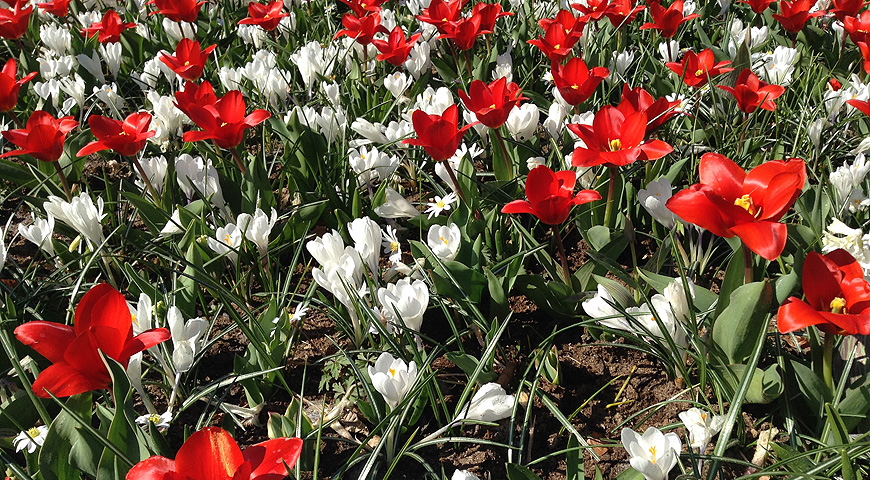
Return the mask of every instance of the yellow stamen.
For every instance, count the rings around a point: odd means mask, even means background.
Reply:
[[[657,450],[656,446],[650,446],[649,451],[652,456],[651,462],[654,466],[655,465],[657,461],[657,455],[656,450]]]
[[[32,439],[33,439],[37,438],[40,434],[39,428],[33,427],[29,429],[28,429],[26,433]]]
[[[230,236],[229,234],[226,234],[225,239],[225,243],[229,245],[231,243]]]
[[[560,44],[556,44],[554,47],[555,50],[559,50],[561,47],[561,45]]]
[[[734,201],[734,205],[738,206],[744,209],[749,213],[758,219],[761,213],[760,209],[757,209],[752,198],[749,194],[745,194],[739,198]]]
[[[395,241],[391,241],[389,245],[391,251],[394,252],[398,251],[399,249],[399,243]]]
[[[187,60],[184,64],[184,66],[189,66],[190,64],[189,60],[188,62]]]
[[[395,369],[390,368],[389,371],[392,377],[395,377],[395,373],[396,373]]]
[[[575,90],[579,89],[579,85],[571,85],[570,89],[571,88]]]
[[[447,239],[444,238],[446,237],[441,236],[440,239],[445,245],[449,245],[449,243]]]
[[[830,303],[830,308],[832,313],[839,314],[841,313],[846,314],[848,310],[846,308],[847,304],[844,298],[840,297],[835,297]]]
[[[149,422],[156,424],[160,423],[161,418],[160,417],[159,415],[155,414],[151,414],[148,418]]]
[[[496,108],[496,104],[493,103],[489,108],[491,109],[495,109]]]
[[[704,70],[703,69],[699,69],[695,71],[695,76],[702,76],[704,74]]]
[[[609,142],[610,151],[616,151],[622,149],[621,140],[619,139],[614,139]]]

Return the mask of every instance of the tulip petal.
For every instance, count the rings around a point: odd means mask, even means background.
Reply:
[[[109,384],[106,380],[91,376],[77,370],[69,364],[65,362],[56,362],[42,371],[32,385],[33,392],[39,397],[44,398],[50,398],[46,390],[58,397],[66,397],[89,391],[107,388]]]
[[[174,480],[178,477],[175,471],[175,461],[161,456],[154,456],[137,463],[128,473],[125,480]]]
[[[132,337],[132,319],[129,308],[123,295],[106,282],[93,287],[83,296],[76,309],[74,323],[76,334],[80,335],[91,327],[102,326],[114,328],[125,333],[129,331]]]
[[[24,344],[32,348],[41,355],[53,363],[58,362],[63,360],[63,352],[72,342],[75,338],[75,333],[73,328],[69,326],[53,322],[41,321],[32,321],[19,326],[14,331],[16,338]]]
[[[124,345],[124,349],[121,353],[121,358],[128,358],[133,355],[172,338],[169,330],[162,328],[154,328],[146,331],[134,337]]]
[[[253,469],[250,476],[259,480],[281,480],[287,476],[287,468],[283,465],[286,463],[287,467],[293,468],[300,456],[303,442],[298,438],[276,438],[246,448],[243,453],[243,458],[251,464]]]
[[[207,427],[192,434],[179,450],[175,460],[176,470],[179,474],[193,479],[204,480],[226,480],[233,477],[235,472],[244,461],[242,452],[233,438],[225,430],[215,427]]]
[[[710,188],[720,196],[725,199],[736,199],[742,197],[744,193],[743,188],[744,181],[746,177],[746,172],[726,156],[716,153],[707,153],[702,156],[699,167],[699,175],[700,183]]]
[[[777,222],[761,221],[733,225],[731,229],[744,243],[749,249],[768,260],[775,260],[782,252],[784,248],[788,237],[787,228],[785,224]]]
[[[734,236],[729,227],[734,224],[724,216],[719,205],[712,200],[717,196],[710,188],[700,184],[696,184],[672,196],[666,203],[667,208],[683,220],[708,230],[715,235],[725,238],[730,238]]]

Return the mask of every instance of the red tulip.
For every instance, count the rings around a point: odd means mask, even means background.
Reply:
[[[834,14],[836,18],[842,22],[845,22],[846,17],[853,17],[857,16],[865,4],[865,0],[833,0],[833,7],[828,12]]]
[[[200,106],[194,105],[189,106],[189,117],[203,131],[188,131],[183,134],[183,141],[190,142],[212,139],[220,148],[231,149],[239,145],[243,139],[245,130],[261,123],[271,116],[266,110],[258,109],[245,117],[246,105],[242,95],[238,90],[232,90],[211,105]]]
[[[622,93],[622,100],[617,107],[626,116],[633,112],[638,111],[646,113],[648,123],[645,132],[645,136],[650,134],[676,115],[676,109],[680,104],[680,100],[669,101],[665,96],[655,100],[651,94],[641,87],[630,88],[625,83]]]
[[[538,47],[551,62],[561,62],[571,53],[574,46],[580,37],[576,28],[570,29],[557,22],[553,22],[548,24],[543,35],[536,39],[528,40],[527,43]],[[583,32],[581,27],[580,32]]]
[[[31,14],[33,10],[33,6],[27,6],[27,8],[22,8],[22,4],[17,4],[12,8],[4,9],[0,9],[0,37],[11,40],[15,40],[23,36],[26,32]]]
[[[211,53],[216,47],[216,45],[212,45],[202,50],[199,42],[185,38],[178,43],[176,48],[176,52],[175,56],[163,54],[159,59],[168,66],[178,75],[182,78],[188,81],[195,81],[202,75],[206,61]]]
[[[436,161],[446,160],[453,156],[458,148],[465,131],[474,124],[467,125],[462,128],[458,128],[458,107],[454,104],[445,110],[442,115],[430,115],[421,110],[415,110],[412,115],[412,122],[418,138],[402,140],[404,144],[420,146]]]
[[[644,10],[645,6],[641,5],[634,7],[632,5],[631,0],[613,0],[605,13],[615,28],[619,28],[633,21],[638,13]]]
[[[58,17],[64,17],[68,15],[69,7],[70,0],[53,0],[53,1],[41,3],[37,5],[40,9],[47,13],[54,15]]]
[[[715,64],[715,57],[711,49],[706,49],[697,54],[689,50],[684,56],[681,62],[670,62],[666,64],[668,68],[682,78],[684,83],[691,87],[700,88],[707,84],[708,80],[723,73],[729,72],[734,69],[725,66],[731,63],[730,61],[722,61]]]
[[[844,29],[848,34],[851,40],[856,44],[860,42],[866,43],[870,42],[870,11],[864,11],[860,15],[847,17],[843,20],[843,25]]]
[[[769,260],[774,260],[781,254],[787,239],[787,227],[779,221],[791,207],[800,193],[806,181],[806,168],[804,162],[799,159],[768,161],[746,172],[725,156],[714,153],[707,153],[702,156],[699,168],[700,182],[674,195],[665,205],[683,220],[708,230],[715,235],[726,238],[738,236],[749,249]]]
[[[502,11],[501,5],[497,3],[491,4],[481,2],[474,5],[472,12],[472,16],[480,16],[481,20],[480,28],[482,33],[491,33],[494,31],[495,23],[498,18],[515,15],[513,12]]]
[[[571,45],[572,47],[582,35],[586,22],[581,20],[568,10],[563,10],[558,11],[554,18],[543,18],[538,21],[539,26],[546,32],[554,24],[558,24],[565,34],[575,38]]]
[[[572,57],[564,66],[558,62],[552,63],[551,68],[554,83],[563,99],[570,105],[579,105],[590,97],[601,82],[609,73],[609,69],[602,67],[594,67],[590,70],[582,59],[578,57]]]
[[[460,19],[461,12],[464,0],[432,0],[428,7],[421,12],[421,15],[415,16],[419,21],[430,24],[436,27],[441,34],[446,34],[445,25],[454,23]]]
[[[20,87],[36,76],[38,72],[33,72],[26,75],[19,80],[16,80],[17,72],[17,64],[15,59],[9,59],[0,72],[0,111],[4,112],[8,112],[14,109],[17,104]]]
[[[663,7],[660,2],[654,0],[649,5],[649,10],[654,22],[643,24],[639,29],[654,29],[659,30],[662,37],[667,38],[673,37],[681,24],[700,16],[697,14],[683,15],[683,0],[676,0],[667,8]]]
[[[758,108],[760,108],[771,111],[775,110],[776,105],[773,101],[784,93],[785,89],[781,86],[768,84],[762,81],[749,69],[744,69],[740,74],[736,82],[735,87],[717,86],[717,87],[730,93],[735,97],[739,109],[747,114],[753,112]]]
[[[863,58],[863,68],[866,73],[870,73],[870,43],[862,41],[857,43],[858,46]],[[850,104],[854,101],[850,100],[848,101]],[[867,40],[870,41],[870,39]]]
[[[790,2],[786,0],[782,0],[779,4],[781,13],[772,15],[783,27],[787,32],[795,34],[803,29],[809,19],[826,14],[821,10],[811,13],[809,11],[813,4],[808,0],[797,0]]]
[[[420,37],[421,33],[414,34],[407,40],[401,26],[396,25],[390,34],[387,41],[377,39],[373,39],[372,43],[381,53],[377,55],[377,61],[386,61],[395,66],[400,66],[408,59],[410,52]]]
[[[258,25],[266,31],[271,31],[276,29],[282,18],[289,16],[289,13],[282,13],[283,5],[283,0],[276,0],[266,5],[254,2],[250,2],[248,6],[249,17],[239,21],[239,24],[249,24]]]
[[[587,0],[586,4],[578,3],[571,4],[571,7],[577,10],[582,14],[578,17],[584,22],[597,21],[603,19],[609,6],[608,0]]]
[[[93,390],[108,388],[111,383],[111,378],[99,352],[126,367],[131,356],[170,338],[170,332],[164,328],[150,329],[134,337],[130,311],[123,295],[108,284],[100,284],[91,288],[80,301],[75,312],[74,327],[48,321],[31,321],[16,328],[14,332],[18,340],[35,350],[53,364],[41,372],[33,384],[33,391],[38,397],[49,398],[48,392],[59,397],[65,397]]]
[[[573,169],[555,172],[543,165],[539,165],[529,172],[526,183],[526,193],[528,200],[516,200],[509,203],[502,208],[502,213],[528,213],[536,216],[542,222],[549,225],[559,225],[567,219],[572,206],[582,204],[601,199],[601,195],[596,190],[583,190],[575,195],[573,193],[576,180],[576,173]]]
[[[298,438],[276,438],[247,447],[243,452],[229,433],[218,427],[207,427],[190,435],[178,452],[174,460],[159,456],[154,456],[140,462],[133,467],[126,476],[126,480],[184,480],[191,479],[214,480],[280,480],[287,477],[287,468],[293,468],[300,455],[303,442]]]
[[[381,6],[386,0],[340,0],[348,6],[357,17],[361,17],[369,13],[376,12],[380,12]]]
[[[185,22],[192,23],[196,21],[201,7],[207,1],[185,0],[150,0],[146,3],[154,6],[158,9],[148,15],[161,14],[173,21],[178,22]]]
[[[446,32],[439,36],[439,39],[451,39],[459,50],[463,51],[470,50],[474,45],[478,36],[487,32],[481,29],[482,17],[477,14],[467,18],[462,18],[456,22],[444,24],[442,28]]]
[[[782,333],[792,332],[809,326],[814,325],[827,334],[844,335],[870,335],[870,284],[865,280],[862,267],[851,254],[844,250],[838,249],[824,255],[814,252],[808,254],[803,265],[802,280],[806,301],[790,296],[779,308],[777,318],[778,329]]]
[[[136,27],[136,23],[123,23],[119,15],[113,10],[107,10],[104,14],[101,21],[93,23],[91,26],[82,30],[84,36],[90,37],[97,33],[99,43],[116,43],[120,41],[120,34],[127,29]]]
[[[129,115],[124,121],[117,120],[97,115],[91,115],[88,119],[92,134],[98,139],[87,144],[77,153],[77,157],[83,157],[104,150],[112,150],[116,153],[123,156],[133,156],[143,149],[148,138],[155,136],[156,131],[148,131],[152,118],[151,114],[144,112],[138,112]]]
[[[66,134],[79,124],[70,116],[56,119],[50,114],[41,110],[37,110],[29,117],[25,129],[2,131],[2,136],[20,148],[0,155],[0,158],[26,154],[43,161],[50,162],[57,161],[63,153],[63,148]]]
[[[210,82],[205,81],[200,85],[189,81],[184,84],[184,89],[176,92],[175,95],[176,101],[175,106],[189,117],[191,107],[196,106],[202,107],[216,104],[217,98]]]
[[[488,84],[480,80],[476,80],[471,83],[468,94],[461,90],[457,93],[467,108],[476,115],[479,122],[490,128],[499,128],[506,122],[511,110],[526,98],[522,96],[520,89],[515,82],[508,83],[504,76]]]
[[[373,38],[376,33],[390,33],[387,29],[381,25],[381,20],[380,13],[371,13],[359,18],[351,13],[346,13],[342,18],[342,24],[344,28],[336,33],[334,40],[345,35],[353,39],[361,45],[365,46],[372,42]]]
[[[660,140],[644,140],[647,123],[647,114],[642,111],[634,111],[627,115],[614,106],[606,106],[597,112],[591,125],[569,124],[568,128],[582,139],[587,146],[575,148],[572,157],[573,166],[589,167],[604,164],[611,166],[623,166],[638,160],[657,160],[673,150],[670,145]]]
[[[739,0],[739,3],[744,3],[749,5],[753,12],[760,14],[764,12],[775,0]]]

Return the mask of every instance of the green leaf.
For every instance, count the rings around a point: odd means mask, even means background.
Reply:
[[[629,468],[616,477],[617,480],[644,480],[645,478],[643,474],[637,471],[632,468]]]
[[[851,442],[848,430],[838,412],[832,407],[830,403],[826,403],[824,407],[826,415],[826,421],[829,425],[832,436],[823,440],[830,446],[837,445],[849,445]]]
[[[566,480],[585,480],[585,469],[582,450],[577,439],[573,436],[569,436],[568,445],[568,449],[566,453]]]
[[[147,441],[142,431],[135,425],[135,421],[128,412],[133,412],[132,389],[123,366],[116,361],[103,355],[103,359],[109,368],[112,379],[113,396],[116,400],[115,411],[108,430],[107,440],[120,450],[124,454],[124,458],[118,456],[108,448],[104,449],[100,458],[97,476],[98,480],[111,480],[116,478],[115,472],[121,471],[126,472],[133,466],[133,462],[137,462],[151,455],[145,446]]]
[[[511,463],[507,463],[506,466],[507,476],[508,480],[540,480],[542,479],[526,467],[521,465]]]
[[[725,276],[721,285],[719,295],[719,300],[716,306],[714,318],[718,317],[721,313],[729,304],[731,293],[745,282],[744,261],[742,252],[736,251],[726,269]]]
[[[89,435],[80,430],[80,421],[91,423],[92,404],[91,393],[85,393],[70,397],[66,402],[67,409],[60,412],[50,426],[39,456],[39,467],[43,480],[81,480],[82,472],[95,477],[97,472],[97,461],[103,448]],[[79,421],[72,417],[79,416]]]
[[[820,415],[824,409],[824,404],[832,401],[830,389],[825,385],[824,380],[817,375],[815,371],[796,360],[792,360],[790,364],[791,368],[795,375],[799,388],[808,404],[816,414]]]
[[[721,353],[724,354],[728,364],[742,364],[747,362],[760,335],[764,335],[767,328],[766,318],[773,298],[773,291],[768,281],[754,282],[740,287],[731,292],[729,305],[716,318],[713,326],[712,340]]]

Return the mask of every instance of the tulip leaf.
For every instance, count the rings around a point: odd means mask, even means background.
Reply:
[[[842,419],[836,409],[829,403],[825,403],[824,407],[827,421],[831,435],[830,437],[821,439],[831,446],[836,445],[840,446],[845,445],[849,445],[851,442],[848,430]]]
[[[809,406],[816,414],[821,415],[823,410],[824,404],[832,401],[830,389],[826,386],[824,380],[817,375],[815,371],[803,364],[793,359],[790,364],[791,368],[794,373],[798,386]]]
[[[573,436],[569,436],[568,441],[568,448],[566,454],[566,476],[567,480],[585,480],[585,467],[582,453],[583,451],[580,447],[578,440]]]
[[[852,429],[865,419],[870,411],[870,376],[865,376],[860,384],[849,389],[845,392],[838,406],[839,413],[848,429]]]
[[[728,364],[745,364],[751,355],[758,338],[766,333],[768,312],[773,298],[773,291],[768,281],[747,284],[737,288],[731,293],[729,305],[715,318],[712,333],[712,339],[715,345],[724,356]]]
[[[25,167],[12,162],[6,159],[0,159],[0,178],[11,182],[16,185],[29,188],[37,185],[38,181],[30,171]]]
[[[765,370],[756,369],[753,373],[744,401],[751,404],[768,404],[781,396],[784,386],[776,364]],[[714,365],[713,368],[719,373],[725,396],[733,396],[746,372],[747,366],[741,363],[740,365]]]
[[[541,480],[541,478],[529,469],[526,467],[518,464],[508,463],[506,465],[507,476],[508,480]]]
[[[110,448],[105,448],[100,458],[97,476],[98,480],[114,480],[116,471],[126,471],[130,469],[133,463],[151,456],[146,447],[147,441],[143,432],[135,424],[130,412],[133,412],[132,388],[123,366],[113,359],[102,355],[104,362],[107,366],[112,378],[113,396],[116,400],[115,411],[108,430],[107,440],[117,448],[124,456],[123,458],[117,455]]]
[[[508,182],[515,179],[514,166],[509,154],[501,149],[498,137],[499,133],[494,129],[490,129],[489,135],[491,148],[490,147],[492,166],[496,180],[504,182]]]
[[[745,279],[744,262],[743,254],[737,250],[733,256],[726,269],[724,278],[721,285],[715,311],[714,318],[718,317],[721,313],[728,305],[730,301],[732,292],[739,287],[744,284]]]
[[[138,209],[139,215],[143,222],[150,231],[155,234],[161,231],[169,217],[166,213],[154,206],[152,200],[147,199],[131,192],[121,191],[120,194],[124,197],[134,206]]]
[[[85,422],[91,423],[92,399],[90,392],[70,397],[66,402],[64,410],[60,412],[51,424],[39,455],[39,467],[43,480],[81,480],[81,471],[92,476],[96,476],[97,468],[96,462],[103,448],[89,435],[81,431],[80,423]]]
[[[628,468],[616,477],[615,476],[616,480],[642,480],[646,478],[642,473],[632,468]]]

